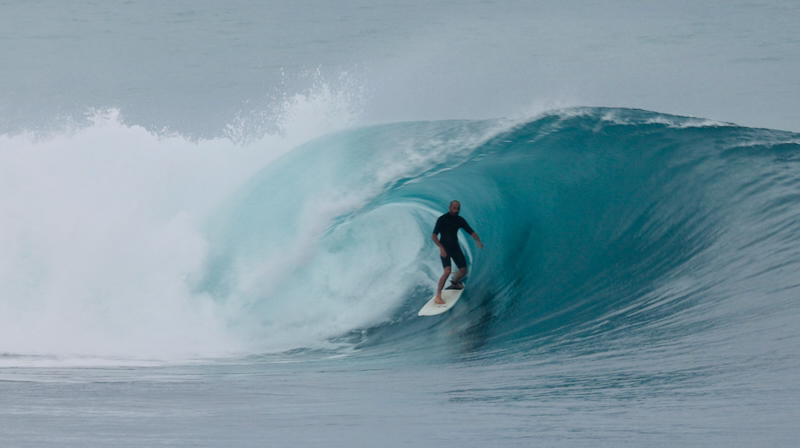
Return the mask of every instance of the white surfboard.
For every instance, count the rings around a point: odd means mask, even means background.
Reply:
[[[465,289],[444,289],[442,292],[442,298],[445,302],[445,304],[435,304],[435,295],[421,308],[418,314],[420,316],[434,316],[445,312],[452,308],[459,299]]]

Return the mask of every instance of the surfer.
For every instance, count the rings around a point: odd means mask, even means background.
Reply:
[[[448,212],[438,218],[433,231],[432,238],[434,242],[439,248],[444,272],[439,281],[435,300],[436,304],[444,304],[441,295],[444,285],[451,272],[451,264],[450,259],[452,258],[458,269],[451,283],[451,287],[455,289],[464,289],[461,281],[467,274],[466,260],[458,242],[457,233],[459,229],[464,229],[477,243],[478,247],[482,249],[483,245],[479,237],[469,225],[463,217],[459,216],[460,204],[456,199],[450,203]],[[440,234],[441,238],[436,235]]]

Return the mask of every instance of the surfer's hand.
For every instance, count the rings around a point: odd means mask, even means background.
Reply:
[[[477,244],[480,249],[483,249],[483,245],[482,242],[478,241]]]
[[[442,258],[443,258],[447,257],[447,253],[444,248],[440,248],[440,254]]]

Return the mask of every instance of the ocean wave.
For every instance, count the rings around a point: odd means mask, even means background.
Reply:
[[[178,136],[159,135],[122,123],[114,114],[98,116],[91,127],[52,137],[4,136],[0,207],[7,218],[1,223],[0,344],[5,362],[118,362],[273,356],[288,359],[340,356],[350,359],[381,356],[425,363],[455,357],[514,356],[557,350],[592,352],[635,339],[637,346],[661,346],[681,338],[723,339],[736,326],[769,327],[775,315],[798,316],[794,300],[800,231],[798,135],[629,109],[578,108],[555,110],[526,119],[407,122],[342,129],[298,145],[292,136],[270,136],[245,144],[224,139],[194,141]],[[453,310],[436,318],[418,318],[417,311],[432,294],[442,268],[430,236],[435,219],[453,198],[462,201],[462,214],[481,236],[486,248],[478,249],[469,237],[462,240],[471,270],[463,298]],[[755,337],[766,344],[783,336],[764,330]]]
[[[527,350],[531,347],[641,334],[656,339],[712,319],[709,314],[762,306],[735,294],[742,285],[743,260],[758,260],[759,272],[787,288],[797,286],[791,276],[776,276],[775,269],[796,265],[798,221],[795,192],[800,182],[795,160],[774,160],[775,153],[797,154],[796,134],[752,129],[638,110],[582,108],[550,112],[524,122],[458,121],[389,124],[346,131],[307,144],[255,176],[209,227],[213,250],[198,288],[247,311],[235,321],[268,347],[315,345],[315,341],[343,341],[367,352],[409,353],[425,347],[427,353],[486,352]],[[418,319],[416,311],[432,293],[441,268],[430,235],[434,220],[453,198],[462,201],[462,213],[487,245],[482,251],[465,239],[471,271],[463,301],[450,313],[435,319]],[[742,151],[752,141],[761,142],[757,153]]]

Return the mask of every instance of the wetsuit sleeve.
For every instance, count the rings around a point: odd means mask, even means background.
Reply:
[[[433,234],[437,234],[441,233],[441,225],[442,219],[441,217],[437,219],[435,226],[433,230]]]
[[[462,218],[461,228],[465,230],[467,233],[468,234],[470,235],[475,232],[474,231],[469,225],[466,221],[466,220]]]

